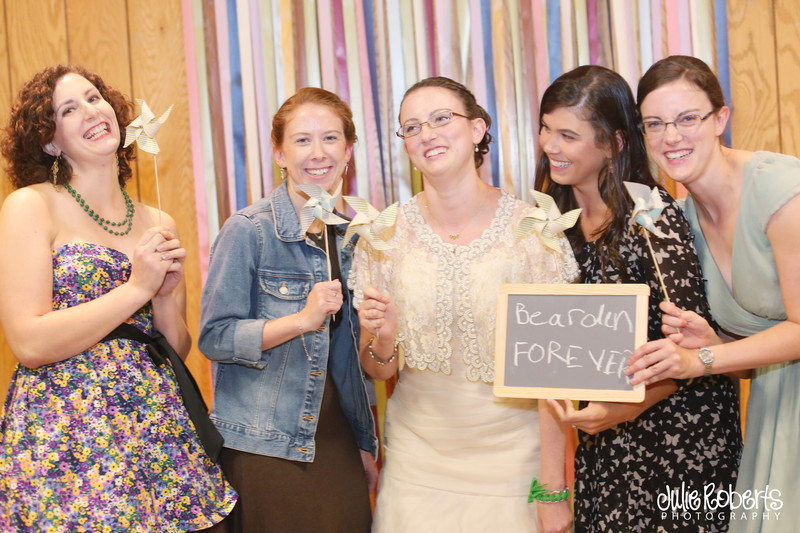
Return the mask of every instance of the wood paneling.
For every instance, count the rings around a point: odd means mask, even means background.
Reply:
[[[5,38],[0,38],[0,125],[6,125],[12,100],[12,90],[10,80],[10,73],[9,56]],[[0,398],[5,398],[10,378],[16,362],[5,341],[4,334],[0,326]],[[0,203],[11,192],[12,188],[5,176],[4,171],[0,169]],[[0,27],[5,32],[6,25],[5,10],[6,0],[0,0]],[[0,168],[6,166],[4,161]]]
[[[187,251],[185,266],[185,278],[187,290],[187,320],[194,343],[187,364],[196,378],[205,397],[210,400],[209,365],[207,359],[195,348],[199,331],[201,280],[199,260],[191,147],[189,137],[189,116],[181,6],[179,2],[164,2],[160,0],[128,1],[128,14],[130,37],[130,67],[134,97],[145,99],[155,114],[160,116],[171,104],[175,104],[166,124],[159,131],[157,139],[161,150],[157,157],[162,209],[173,216],[179,229],[182,242]],[[141,200],[151,205],[157,205],[154,159],[151,155],[140,151],[138,164]]]
[[[198,332],[201,282],[198,254],[189,127],[181,3],[176,1],[143,0],[0,0],[0,49],[0,117],[4,126],[7,122],[8,111],[21,85],[42,67],[56,63],[77,63],[101,75],[106,82],[132,98],[144,98],[155,112],[160,114],[171,104],[176,104],[168,121],[157,136],[161,150],[158,161],[162,208],[175,218],[188,254],[186,269],[188,323],[195,342]],[[140,151],[138,161],[138,180],[136,169],[128,188],[132,195],[151,205],[157,205],[153,157]],[[187,362],[206,397],[210,401],[209,364],[194,347]],[[0,397],[5,397],[15,359],[0,336]],[[11,191],[7,180],[3,179],[0,201]]]
[[[128,22],[126,10],[126,0],[66,0],[66,14],[67,33],[69,37],[69,62],[80,65],[100,75],[106,83],[127,96],[132,95],[132,89],[130,65],[128,60],[130,53],[129,47]],[[137,166],[135,161],[132,166],[133,174],[126,187],[133,198],[139,198],[139,188]],[[96,30],[103,27],[103,31]]]
[[[728,0],[729,53],[731,78],[732,120],[732,147],[740,149],[780,151],[779,126],[780,122],[778,98],[773,4],[772,0]]]
[[[2,85],[3,95],[0,99],[1,108],[0,115],[3,127],[7,124],[10,107],[23,83],[44,66],[55,63],[67,61],[67,37],[63,2],[42,1],[20,2],[12,0],[4,0],[4,20],[1,21],[4,35],[3,43],[4,51],[2,59],[4,68]],[[2,337],[0,347],[0,394],[4,399],[16,360]],[[3,198],[12,190],[3,174]]]
[[[796,0],[775,0],[775,37],[777,53],[778,98],[779,104],[781,152],[792,155],[800,156],[800,11]]]

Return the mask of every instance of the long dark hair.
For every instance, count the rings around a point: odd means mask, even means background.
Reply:
[[[624,280],[628,269],[618,250],[628,229],[626,216],[631,212],[633,204],[622,182],[631,181],[645,184],[652,187],[657,185],[650,172],[646,150],[639,128],[640,119],[630,87],[624,79],[614,71],[598,66],[581,66],[561,76],[553,82],[543,95],[539,117],[541,130],[543,116],[561,108],[571,108],[583,114],[583,118],[591,124],[597,146],[610,151],[611,157],[598,176],[598,188],[602,199],[612,214],[598,229],[596,243],[604,273],[608,262],[612,264]],[[552,196],[562,212],[577,208],[578,204],[571,186],[558,184],[550,178],[549,157],[540,149],[536,171],[535,188]],[[566,233],[575,251],[579,249],[587,242],[580,228],[576,225]],[[619,147],[618,136],[623,140]]]
[[[492,123],[492,119],[486,110],[478,104],[473,93],[462,84],[447,77],[438,76],[424,79],[411,86],[405,93],[403,97],[403,102],[408,95],[417,90],[426,87],[438,87],[450,90],[461,100],[466,110],[466,114],[470,119],[479,118],[483,119],[486,124],[486,130],[482,139],[477,145],[477,149],[474,154],[475,166],[478,169],[483,163],[485,154],[488,154],[492,137],[489,131]]]

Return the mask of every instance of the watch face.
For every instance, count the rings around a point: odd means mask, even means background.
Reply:
[[[706,348],[701,348],[699,352],[699,357],[703,363],[707,365],[713,363],[714,359],[714,354],[710,349]]]

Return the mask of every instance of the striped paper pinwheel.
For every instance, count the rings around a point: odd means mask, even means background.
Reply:
[[[349,222],[335,214],[334,209],[339,197],[341,189],[341,181],[336,192],[332,195],[316,184],[303,184],[296,187],[310,198],[301,209],[300,218],[301,229],[303,233],[307,232],[309,227],[313,224],[314,220],[319,220],[327,225],[336,225]]]
[[[298,185],[297,188],[310,198],[302,208],[300,214],[300,223],[302,232],[306,233],[315,220],[319,220],[326,225],[336,225],[349,222],[346,219],[342,218],[334,213],[335,206],[339,198],[341,190],[342,184],[341,181],[334,194],[330,194],[317,184],[306,184]],[[329,278],[330,281],[332,275],[331,271],[330,250],[327,231],[323,231]]]
[[[665,205],[656,186],[651,188],[644,184],[625,181],[624,184],[634,202],[633,210],[629,222],[629,229],[636,224],[640,225],[640,230],[645,237],[666,302],[670,301],[660,268],[650,240],[649,232],[660,238],[666,238],[665,234],[654,225],[660,218]]]
[[[167,120],[174,105],[171,105],[166,112],[157,118],[143,99],[136,100],[140,107],[142,114],[134,119],[126,128],[126,135],[123,147],[127,147],[135,141],[140,149],[153,155],[158,207],[159,213],[159,226],[161,223],[161,211],[160,190],[157,161],[156,155],[160,152],[160,148],[155,139],[155,135]]]
[[[395,224],[399,204],[397,202],[380,211],[361,197],[345,196],[344,198],[356,214],[351,221],[343,239],[347,241],[356,233],[376,250],[385,250],[391,247],[378,235]]]
[[[516,238],[520,238],[534,231],[538,234],[543,243],[554,251],[563,252],[557,236],[575,225],[582,209],[574,209],[562,215],[553,198],[546,194],[535,190],[530,190],[530,193],[538,206],[529,208],[526,212],[517,229]]]
[[[660,218],[665,205],[656,187],[650,188],[644,184],[625,181],[624,184],[634,202],[633,210],[630,217],[629,226],[637,224],[651,233],[661,238],[667,237],[655,225],[656,221]]]

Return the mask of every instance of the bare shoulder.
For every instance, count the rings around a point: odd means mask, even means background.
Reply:
[[[56,193],[50,184],[35,184],[15,190],[6,197],[0,209],[0,218],[10,217],[22,220],[49,218],[50,208],[54,202]]]

